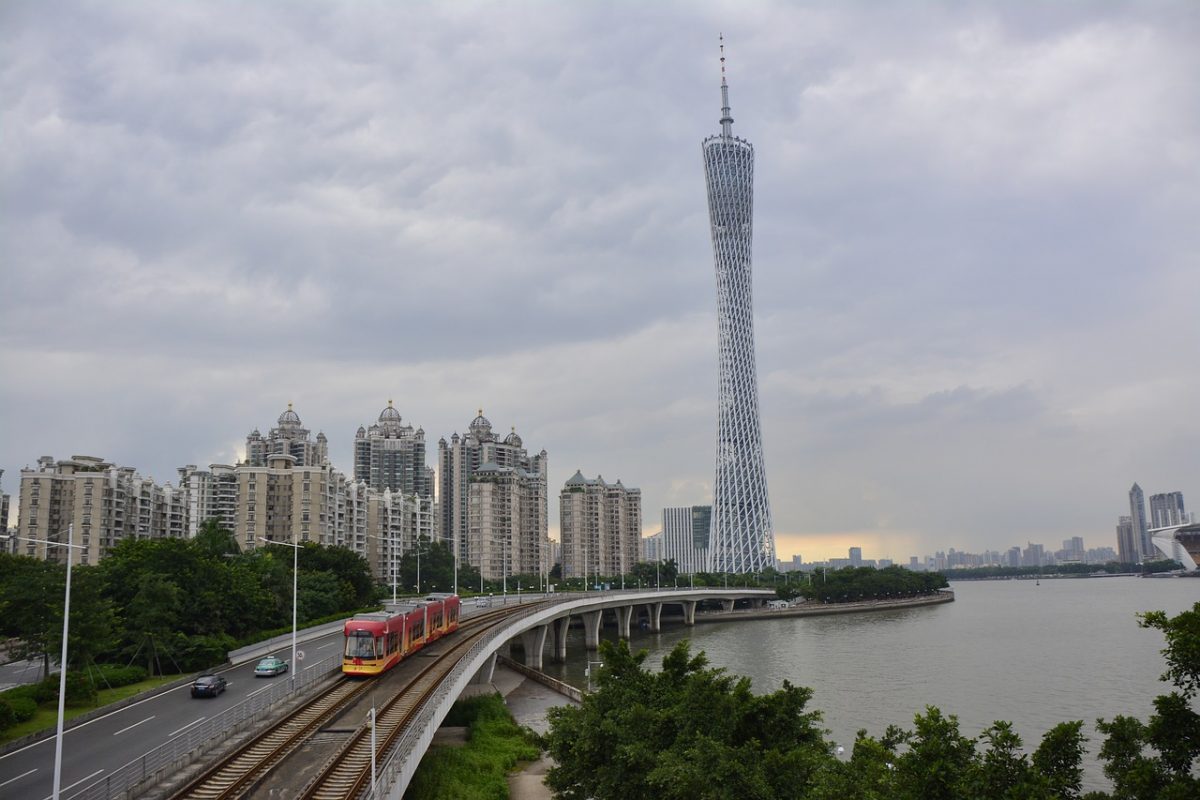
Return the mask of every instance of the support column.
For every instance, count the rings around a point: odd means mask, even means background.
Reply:
[[[649,620],[649,630],[652,632],[661,632],[661,620],[662,602],[646,604]]]
[[[584,623],[585,635],[585,649],[589,651],[595,651],[599,649],[599,633],[602,614],[601,610],[585,612],[581,615]]]
[[[541,670],[543,665],[543,649],[549,625],[542,625],[526,631],[521,634],[525,653],[525,665],[533,669]]]
[[[684,625],[691,626],[695,625],[695,612],[697,604],[697,601],[690,601],[684,600],[682,603],[684,618]]]
[[[631,636],[631,618],[634,607],[631,605],[618,607],[614,609],[616,613],[618,626],[618,637],[629,640]]]
[[[486,662],[482,665],[470,682],[472,684],[488,684],[492,682],[495,667],[497,659],[497,652],[493,652],[488,658]]]
[[[733,611],[734,607],[735,601],[731,599],[722,599],[721,601],[723,610],[727,613]]]
[[[552,661],[556,663],[565,663],[567,650],[567,636],[570,624],[570,615],[562,617],[551,621],[552,641]]]

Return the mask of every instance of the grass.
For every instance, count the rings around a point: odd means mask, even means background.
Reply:
[[[182,675],[153,676],[137,683],[110,689],[103,689],[98,692],[95,704],[66,707],[63,718],[67,721],[96,709],[122,700],[142,692],[157,688],[165,684],[178,680]],[[57,728],[57,705],[49,707],[40,706],[34,716],[29,720],[15,725],[0,733],[0,745],[39,731]]]
[[[504,800],[509,797],[506,775],[520,762],[537,759],[541,752],[531,733],[517,725],[499,695],[488,695],[457,702],[447,718],[446,724],[469,726],[468,743],[463,747],[441,747],[431,749],[422,760],[405,794],[405,800]]]

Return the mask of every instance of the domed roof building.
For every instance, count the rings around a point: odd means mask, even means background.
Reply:
[[[303,427],[301,419],[291,403],[278,417],[276,426],[264,438],[257,428],[246,437],[246,465],[260,467],[267,466],[268,458],[273,455],[288,455],[294,458],[296,466],[323,466],[328,464],[328,443],[323,433],[319,433],[315,441],[311,437],[311,431]]]
[[[413,430],[413,426],[404,422],[400,413],[389,398],[387,405],[378,416],[377,422],[365,430],[361,426],[354,440],[354,480],[363,482],[376,491],[388,490],[409,495],[433,496],[432,470],[426,465],[424,429]]]

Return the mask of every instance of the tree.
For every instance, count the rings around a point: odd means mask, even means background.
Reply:
[[[25,556],[0,553],[0,632],[17,640],[9,649],[9,655],[16,659],[41,659],[43,663],[43,677],[49,677],[51,651],[61,644],[62,615],[65,580],[65,568],[51,562]]]
[[[1154,700],[1155,712],[1145,724],[1133,717],[1119,716],[1108,722],[1099,719],[1096,727],[1107,736],[1101,750],[1105,773],[1114,783],[1114,796],[1121,800],[1180,799],[1200,796],[1200,715],[1191,707],[1200,689],[1200,601],[1188,610],[1170,618],[1162,611],[1147,612],[1139,621],[1141,627],[1161,629],[1166,639],[1166,648],[1162,651],[1168,666],[1161,679],[1173,683],[1177,689]]]

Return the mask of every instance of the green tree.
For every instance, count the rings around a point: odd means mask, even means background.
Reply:
[[[43,664],[43,677],[49,677],[51,652],[61,645],[62,612],[65,580],[65,568],[51,562],[25,556],[0,553],[0,632],[16,641],[9,648],[9,655],[16,659],[41,659]]]

